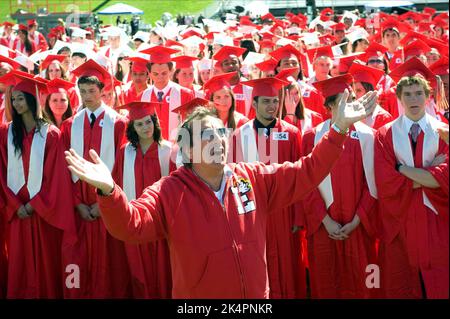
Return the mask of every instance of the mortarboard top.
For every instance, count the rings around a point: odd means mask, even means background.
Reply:
[[[320,13],[320,20],[325,21],[329,21],[334,13],[334,11],[330,8],[324,8]]]
[[[41,65],[41,69],[43,70],[47,69],[49,65],[55,61],[57,61],[59,64],[63,62],[67,57],[64,55],[56,55],[50,54],[42,61]]]
[[[443,56],[437,61],[430,65],[429,68],[434,74],[439,75],[444,75],[449,74],[449,59],[447,56]]]
[[[12,59],[3,55],[0,55],[0,63],[6,63],[10,65],[13,69],[18,69],[20,68],[20,64]]]
[[[253,52],[249,52],[244,60],[243,59],[242,65],[254,65],[257,63],[262,62],[265,60],[266,56],[267,55],[259,53]]]
[[[293,46],[295,43],[295,41],[285,37],[280,37],[275,44],[276,47],[283,47],[287,45],[289,45]]]
[[[275,44],[276,43],[274,43],[270,40],[261,40],[263,41],[258,41],[258,43],[260,46],[260,48],[273,48]]]
[[[299,60],[300,62],[302,53],[299,51],[294,47],[292,45],[288,44],[280,48],[269,53],[272,57],[278,61],[282,60],[283,59],[290,58],[293,56],[297,57],[298,62]]]
[[[442,28],[443,29],[448,29],[448,21],[447,23],[444,19],[436,18],[435,18],[432,23],[433,23],[434,27],[432,28],[435,28],[437,26]]]
[[[337,23],[331,26],[331,30],[332,29],[335,31],[345,31],[346,29],[346,27],[344,23],[340,22],[341,23]]]
[[[220,33],[216,31],[210,31],[212,32],[208,32],[204,37],[206,39],[213,40],[214,38],[214,34]]]
[[[231,56],[235,56],[238,57],[242,55],[248,49],[239,47],[233,46],[224,46],[218,50],[214,55],[213,58],[219,62],[221,62]]]
[[[184,32],[181,35],[182,39],[184,39],[188,38],[192,36],[196,36],[200,38],[203,38],[204,34],[203,34],[199,31],[195,29],[191,28],[189,29],[188,29]]]
[[[132,57],[126,58],[131,61],[132,61],[131,70],[133,72],[148,72],[147,66],[148,62],[148,60],[138,56],[134,56]]]
[[[304,26],[306,25],[306,21],[298,16],[293,16],[293,17],[289,19],[291,24],[297,24],[299,27]]]
[[[379,69],[357,63],[353,63],[348,71],[348,73],[352,75],[353,77],[354,82],[365,82],[370,84],[375,88],[377,84],[381,78],[384,74],[384,71]]]
[[[198,58],[189,56],[177,56],[173,58],[172,61],[176,63],[176,69],[182,69],[189,68],[193,67],[193,62],[197,60],[198,60]]]
[[[130,121],[138,120],[150,115],[156,114],[155,109],[156,108],[161,106],[162,104],[161,103],[153,102],[148,102],[134,101],[121,106],[117,107],[117,109],[121,109],[128,110],[129,111],[128,116],[127,116]]]
[[[269,59],[259,63],[256,63],[255,66],[264,72],[274,71],[277,65],[278,65],[278,61],[276,59],[272,58],[270,59]]]
[[[82,29],[78,27],[73,27],[69,28],[72,29],[71,37],[76,37],[85,38],[87,34],[91,33],[90,32]]]
[[[359,53],[355,53],[345,56],[339,58],[339,72],[342,73],[347,73],[354,60],[358,59],[362,59],[365,55],[365,53],[361,52],[357,52]]]
[[[243,84],[248,86],[253,87],[252,93],[252,97],[263,96],[278,96],[280,88],[281,89],[290,83],[273,77],[268,78],[264,78],[247,81],[243,82]]]
[[[336,95],[345,91],[345,89],[350,89],[353,79],[350,74],[344,74],[346,75],[337,76],[326,80],[320,81],[313,83],[314,87],[321,92],[322,96],[325,98]]]
[[[287,39],[291,40],[295,42],[299,40],[301,36],[298,34],[291,34],[287,36]]]
[[[183,104],[176,108],[172,110],[172,112],[180,114],[182,120],[183,120],[191,113],[192,113],[195,108],[200,106],[207,107],[211,102],[207,100],[202,98],[196,97],[188,102],[184,104]]]
[[[388,49],[384,46],[376,42],[370,42],[369,46],[368,47],[365,51],[365,55],[362,57],[360,58],[362,59],[367,62],[367,61],[370,57],[374,57],[374,56],[378,57],[383,55],[384,53],[388,51]]]
[[[13,27],[15,24],[11,22],[7,21],[6,21],[1,24],[5,27]]]
[[[350,43],[354,43],[354,42],[362,39],[366,39],[367,40],[369,36],[369,33],[363,28],[356,28],[351,32],[346,35],[346,36]]]
[[[28,31],[28,30],[27,26],[23,25],[24,24],[19,24],[18,29],[24,31]]]
[[[295,14],[291,12],[286,12],[285,17],[288,19],[293,18],[291,17],[295,16]]]
[[[14,60],[22,66],[28,69],[29,70],[34,70],[35,65],[37,65],[37,64],[32,58],[33,55],[29,57],[21,52],[16,50],[16,55],[14,59]],[[39,53],[39,51],[38,51],[33,54]]]
[[[391,71],[389,75],[397,84],[402,77],[419,75],[426,79],[434,86],[436,82],[434,74],[425,64],[416,57],[412,57],[405,62],[401,64]]]
[[[46,91],[46,85],[47,81],[43,79],[39,78],[35,78],[30,74],[17,70],[13,70],[0,78],[0,82],[4,83],[6,85],[10,85],[14,86],[12,91],[20,91],[25,92],[37,97],[37,89],[42,91]]]
[[[261,20],[273,20],[271,21],[275,20],[275,18],[272,13],[268,12],[270,13],[267,13],[261,16]]]
[[[320,43],[323,44],[328,44],[326,43],[331,42],[335,41],[336,38],[332,35],[330,34],[324,34],[326,35],[319,36]]]
[[[409,56],[416,56],[428,53],[431,49],[425,42],[419,39],[417,39],[409,44],[405,47],[403,48],[405,59]]]
[[[439,53],[441,55],[448,56],[449,52],[449,45],[447,44],[443,41],[438,40],[434,38],[427,38],[427,39],[423,41],[431,48],[432,48],[436,49]]]
[[[262,41],[266,40],[270,40],[271,41],[275,35],[270,31],[268,30],[265,31],[260,33],[260,34],[262,37]]]
[[[228,72],[230,73],[226,73],[218,75],[217,75],[209,79],[203,86],[204,92],[208,91],[210,93],[220,90],[225,87],[227,88],[231,88],[231,84],[230,83],[231,79],[237,75],[237,72]]]
[[[420,15],[415,12],[409,11],[400,15],[399,18],[404,21],[404,20],[411,19],[415,21],[420,21],[421,18]]]
[[[283,81],[291,83],[292,82],[296,82],[295,78],[293,77],[295,73],[298,73],[299,69],[300,68],[287,68],[282,70],[274,77],[276,78]]]
[[[326,45],[328,46],[324,46],[307,50],[307,52],[310,62],[312,62],[319,57],[324,56],[325,56],[329,57],[333,59],[334,57],[333,51],[332,50],[331,45]]]
[[[136,32],[132,39],[135,40],[141,40],[143,42],[148,42],[150,38],[150,33],[142,31],[140,31],[140,30]]]
[[[67,91],[75,86],[75,83],[70,82],[59,78],[57,78],[47,82],[47,86],[46,90],[48,94],[59,93],[67,93]]]
[[[401,45],[405,46],[409,43],[416,39],[420,39],[424,41],[428,38],[424,35],[415,31],[409,31],[399,42]]]
[[[169,48],[162,46],[154,46],[141,51],[139,52],[143,53],[151,55],[150,56],[150,63],[163,64],[168,63],[172,61],[171,55],[175,53],[179,52],[179,50],[177,50]]]
[[[424,7],[422,11],[425,13],[430,14],[431,16],[435,14],[436,13],[436,9],[429,7]]]
[[[59,37],[58,36],[57,34],[51,31],[51,32],[48,33],[47,36],[48,39],[55,38]]]
[[[27,20],[27,25],[30,26],[37,25],[37,21],[34,19],[29,19],[31,20]]]
[[[388,29],[392,29],[398,32],[399,34],[400,30],[400,22],[397,20],[391,17],[390,18],[386,20],[381,23],[381,28],[382,32],[383,32]]]
[[[172,47],[174,46],[182,48],[185,46],[183,44],[177,41],[169,39],[167,39],[165,43],[166,48],[167,47]]]
[[[366,26],[366,20],[365,18],[361,18],[357,20],[354,24],[354,26],[362,27],[365,28]]]
[[[84,63],[77,68],[72,71],[72,73],[79,77],[87,76],[85,77],[94,76],[101,82],[104,83],[107,91],[112,85],[115,78],[107,70],[92,59],[89,59]]]

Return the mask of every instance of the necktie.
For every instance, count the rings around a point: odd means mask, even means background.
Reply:
[[[415,143],[417,142],[417,138],[419,134],[420,130],[420,125],[417,123],[415,123],[411,126],[410,131],[411,137],[413,142]]]
[[[160,91],[158,93],[157,91],[157,96],[158,102],[162,102],[162,98],[164,94],[164,92]]]
[[[90,126],[92,128],[95,122],[96,118],[96,117],[94,113],[91,113],[90,116],[91,119]]]

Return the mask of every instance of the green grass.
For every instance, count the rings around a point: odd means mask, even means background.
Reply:
[[[144,11],[144,15],[140,18],[146,23],[153,23],[161,18],[161,15],[165,12],[170,12],[175,17],[178,13],[183,14],[192,14],[194,15],[199,13],[208,6],[213,3],[214,0],[132,0],[112,0],[99,10],[117,3],[126,3]],[[49,3],[59,3],[58,10],[64,9],[68,4],[76,4],[79,8],[80,11],[89,11],[89,6],[88,1],[84,0],[77,1],[75,0],[49,0]],[[8,16],[10,8],[9,4],[9,0],[0,0],[0,21],[11,20]],[[110,23],[110,20],[115,22],[115,15],[112,19],[110,16],[99,16],[106,24]],[[101,0],[92,0],[90,6],[92,10],[103,1]],[[35,4],[40,5],[47,2],[44,0],[34,0]],[[132,16],[121,16],[122,19],[126,17],[128,21]],[[12,0],[15,2],[18,0]]]

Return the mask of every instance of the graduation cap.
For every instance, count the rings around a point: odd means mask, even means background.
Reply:
[[[51,32],[48,33],[47,36],[48,39],[55,38],[59,37],[58,36],[57,34],[51,31]]]
[[[425,13],[430,14],[432,16],[436,13],[436,9],[429,7],[424,7],[422,11]]]
[[[184,46],[184,44],[180,43],[180,42],[169,39],[167,39],[165,43],[166,48],[167,47],[170,47],[175,46],[183,48]]]
[[[264,48],[273,48],[275,46],[275,42],[274,44],[271,40],[261,40],[263,41],[259,41],[258,44],[259,44],[261,49]]]
[[[200,38],[203,38],[204,34],[202,33],[200,29],[196,28],[188,28],[190,29],[186,29],[183,33],[180,34],[182,38],[183,39],[184,39],[188,38],[192,36],[196,36]]]
[[[397,20],[393,18],[390,18],[381,23],[381,31],[383,32],[386,30],[391,29],[400,33],[400,22]]]
[[[410,56],[417,56],[428,53],[431,49],[425,42],[419,39],[417,39],[409,44],[405,47],[403,49],[405,58],[409,57]]]
[[[334,14],[334,10],[333,10],[330,8],[324,8],[320,13],[320,20],[324,21],[328,21],[330,20],[332,15]]]
[[[277,65],[278,65],[278,61],[276,59],[272,58],[269,59],[259,63],[256,63],[255,66],[261,70],[261,71],[266,72],[274,71]]]
[[[2,26],[7,27],[13,27],[15,24],[11,22],[7,21],[6,21],[2,23]]]
[[[331,43],[337,39],[332,35],[330,34],[324,34],[326,35],[319,36],[320,43],[325,45],[329,43]]]
[[[411,19],[415,21],[420,21],[421,18],[420,15],[415,12],[409,11],[407,11],[399,16],[401,20],[406,20]]]
[[[427,38],[427,39],[423,41],[431,48],[437,49],[436,50],[440,53],[438,54],[443,55],[448,56],[449,52],[449,46],[445,42],[432,38]]]
[[[55,61],[59,62],[57,63],[62,63],[67,57],[63,55],[56,55],[50,54],[42,61],[41,65],[41,69],[43,70],[47,69],[49,65]]]
[[[1,77],[0,78],[0,82],[1,82],[8,86],[12,85],[13,87],[12,91],[20,91],[28,93],[32,95],[38,99],[38,94],[39,90],[44,91],[46,90],[46,85],[47,81],[43,79],[39,78],[35,78],[31,75],[27,73],[16,70],[14,70]]]
[[[28,20],[27,21],[27,25],[30,26],[37,25],[37,21],[34,19],[30,19]]]
[[[176,62],[176,69],[183,69],[193,67],[193,62],[198,60],[198,58],[189,56],[177,56],[171,59],[173,60],[171,61]]]
[[[191,113],[192,113],[195,108],[200,106],[207,107],[210,103],[211,102],[207,100],[202,98],[196,97],[188,102],[183,104],[176,108],[171,111],[180,115],[182,121]]]
[[[275,18],[272,13],[269,12],[261,16],[261,20],[270,20],[274,21],[275,19]]]
[[[420,22],[418,25],[418,32],[433,32],[432,25],[432,23],[430,22]]]
[[[292,45],[288,44],[288,45],[282,47],[269,53],[272,57],[278,61],[279,61],[283,59],[288,59],[295,55],[296,59],[300,62],[302,53],[294,47]]]
[[[412,57],[412,58],[403,63],[390,72],[389,76],[397,83],[399,82],[402,77],[419,75],[426,79],[434,86],[436,82],[434,73],[420,60],[416,57]]]
[[[448,29],[448,22],[445,21],[445,20],[437,18],[436,17],[433,21],[433,28],[438,27],[440,27],[445,30],[446,29]]]
[[[72,29],[71,36],[72,37],[86,38],[87,37],[85,36],[91,32],[85,30],[78,27],[73,27],[69,28]]]
[[[10,65],[13,69],[18,69],[20,68],[20,64],[12,59],[3,55],[0,55],[0,63],[6,63]]]
[[[237,72],[228,72],[230,73],[226,73],[218,75],[217,75],[211,78],[203,85],[203,89],[208,92],[211,93],[220,90],[225,87],[227,88],[231,88],[231,84],[230,83],[231,79],[237,75]]]
[[[351,85],[353,81],[353,77],[349,74],[344,74],[346,75],[337,76],[326,80],[320,81],[313,83],[313,86],[320,91],[323,97],[325,98],[336,95],[345,91],[345,89],[351,89]]]
[[[429,67],[430,71],[437,75],[448,75],[449,73],[449,58],[445,56],[442,57],[431,65]]]
[[[22,24],[19,24],[18,29],[19,30],[24,31],[28,31],[28,27]]]
[[[355,28],[354,30],[346,35],[350,43],[354,43],[354,42],[362,39],[366,39],[367,40],[369,36],[369,34],[365,29],[361,28]]]
[[[331,28],[334,32],[339,31],[345,31],[346,29],[346,25],[344,23],[340,22],[341,23],[337,23],[331,26]]]
[[[295,78],[293,76],[300,71],[299,70],[298,68],[287,68],[282,70],[274,77],[276,78],[283,81],[291,83],[292,82],[296,82]]]
[[[354,82],[365,82],[370,84],[375,88],[381,78],[384,74],[384,71],[368,66],[357,63],[353,63],[348,71],[348,73],[352,75],[353,77]]]
[[[356,59],[362,59],[365,55],[365,53],[360,52],[345,56],[339,58],[339,72],[342,73],[347,73],[349,69],[353,63]]]
[[[162,103],[152,102],[148,102],[134,101],[121,106],[117,107],[117,109],[121,109],[128,110],[129,111],[128,116],[127,116],[130,121],[138,120],[150,115],[150,116],[156,114],[155,109],[161,107]]]
[[[163,64],[168,63],[172,61],[171,55],[175,53],[179,52],[179,50],[177,50],[169,48],[162,46],[154,46],[141,51],[139,52],[143,53],[151,55],[150,56],[150,63]]]
[[[270,77],[268,78],[263,78],[247,81],[243,83],[248,86],[253,87],[252,93],[252,97],[263,96],[278,96],[280,89],[289,84],[289,82],[283,81],[277,78]]]
[[[55,79],[48,81],[47,84],[46,90],[48,94],[59,93],[67,93],[69,89],[73,88],[76,85],[73,83],[59,78],[55,78]]]
[[[114,77],[107,70],[92,59],[90,59],[83,63],[77,68],[72,71],[72,75],[73,74],[79,77],[84,77],[84,76],[88,77],[92,76],[96,77],[100,82],[105,83],[105,87],[111,88],[113,84]]]
[[[420,39],[424,41],[428,37],[423,34],[411,30],[399,41],[401,45],[405,46],[416,39]]]
[[[221,62],[231,56],[241,57],[240,56],[248,49],[234,46],[228,46],[226,45],[219,49],[213,56],[213,58],[219,62]]]
[[[328,46],[324,46],[307,50],[307,53],[310,61],[312,62],[319,57],[324,56],[331,57],[333,60],[334,56],[331,45],[326,45]]]
[[[131,70],[133,72],[148,72],[147,66],[148,62],[149,61],[139,56],[136,56],[132,57],[126,58],[131,61],[132,61]]]

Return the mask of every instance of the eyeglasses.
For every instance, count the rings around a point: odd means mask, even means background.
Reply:
[[[384,61],[381,59],[371,59],[373,60],[368,60],[368,63],[371,64],[378,64],[383,63],[384,65]]]
[[[222,128],[214,128],[216,129],[210,128],[206,128],[202,130],[201,131],[201,137],[202,141],[209,141],[213,140],[216,135],[220,138],[227,137],[228,135],[228,129],[224,127]]]

